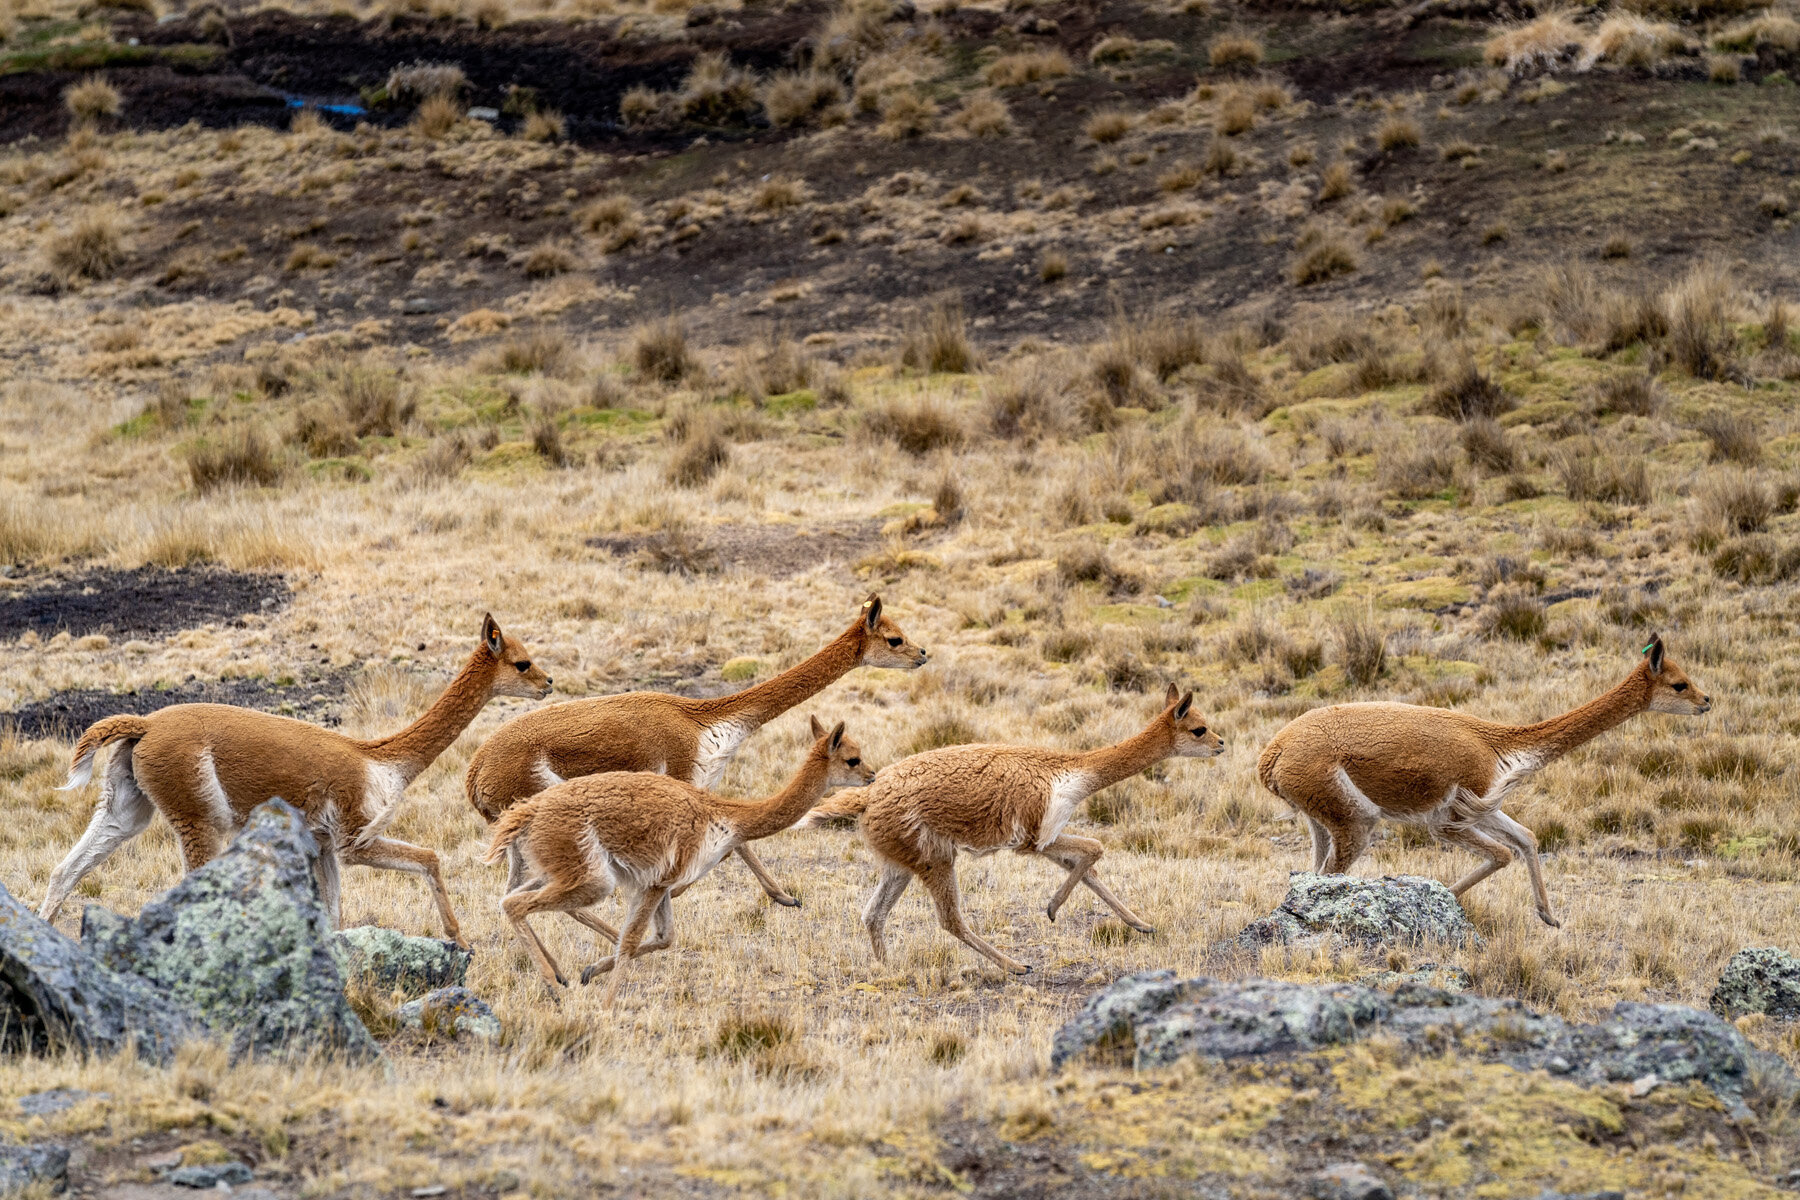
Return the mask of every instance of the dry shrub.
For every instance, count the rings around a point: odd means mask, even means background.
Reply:
[[[463,110],[460,102],[449,95],[431,95],[419,105],[410,127],[421,136],[431,139],[441,138],[450,132],[462,118]]]
[[[1357,616],[1346,613],[1338,617],[1332,626],[1336,645],[1336,660],[1348,681],[1356,686],[1369,686],[1379,679],[1385,668],[1387,653],[1386,638],[1382,629],[1370,615]]]
[[[572,364],[573,352],[566,336],[558,328],[548,327],[535,330],[525,336],[510,338],[482,359],[480,365],[485,369],[500,372],[522,374],[540,373],[557,375]]]
[[[864,412],[863,426],[871,435],[891,441],[908,454],[923,456],[935,450],[960,446],[967,434],[960,419],[941,399],[934,396],[922,396],[911,400],[893,399]]]
[[[1653,375],[1644,370],[1634,370],[1611,376],[1596,385],[1594,397],[1595,410],[1598,415],[1625,414],[1648,417],[1657,415],[1663,407],[1663,398]]]
[[[636,242],[642,234],[642,220],[636,206],[628,196],[615,194],[598,199],[575,213],[576,224],[579,229],[599,237],[602,249],[608,253],[620,250]]]
[[[1558,10],[1503,29],[1484,44],[1484,56],[1490,65],[1502,68],[1516,76],[1548,69],[1573,58],[1584,47],[1585,34],[1568,13]]]
[[[763,88],[761,98],[764,109],[771,123],[779,127],[803,124],[816,119],[824,112],[842,104],[845,90],[837,76],[829,72],[814,69],[802,71],[787,71],[776,74]]]
[[[1614,12],[1601,22],[1588,42],[1585,57],[1590,62],[1609,61],[1646,70],[1653,67],[1669,55],[1686,50],[1686,37],[1677,26],[1664,22],[1649,20],[1640,15]]]
[[[1269,468],[1265,453],[1241,431],[1191,413],[1148,440],[1148,444],[1121,444],[1120,451],[1130,450],[1156,504],[1183,502],[1204,509],[1213,506],[1217,488],[1260,484]],[[1218,514],[1227,519],[1237,519],[1237,512]]]
[[[681,114],[690,121],[708,124],[721,124],[744,118],[754,111],[757,102],[754,76],[732,65],[727,55],[721,52],[709,52],[697,56],[675,97]]]
[[[776,212],[796,207],[805,203],[810,194],[810,189],[804,180],[785,176],[772,176],[759,184],[750,196],[751,207],[757,211]]]
[[[1651,492],[1646,461],[1641,454],[1616,448],[1603,451],[1591,441],[1561,448],[1552,458],[1552,465],[1569,499],[1577,501],[1594,501],[1642,506],[1651,502]]]
[[[281,477],[282,467],[274,448],[258,427],[241,425],[223,434],[216,440],[201,440],[184,449],[183,459],[195,492],[206,494],[227,486],[242,484],[273,486]]]
[[[1427,393],[1421,407],[1423,412],[1457,421],[1497,418],[1517,407],[1515,398],[1478,367],[1471,356],[1460,353]]]
[[[910,88],[901,88],[887,94],[880,102],[881,125],[880,132],[885,136],[896,140],[919,136],[931,130],[937,120],[938,106],[934,100]]]
[[[1714,409],[1702,415],[1694,426],[1709,442],[1709,462],[1730,462],[1753,466],[1762,462],[1763,446],[1757,422],[1750,414],[1726,409]]]
[[[1800,20],[1785,12],[1769,11],[1749,19],[1735,23],[1713,35],[1712,42],[1713,48],[1749,54],[1765,47],[1790,54],[1800,50]]]
[[[462,68],[457,64],[416,62],[396,67],[390,72],[385,89],[390,99],[400,103],[418,105],[431,98],[440,97],[458,101],[468,88],[468,80]]]
[[[1084,129],[1087,137],[1096,144],[1109,144],[1119,142],[1132,128],[1132,119],[1129,114],[1119,110],[1103,110],[1094,114],[1087,122]]]
[[[1711,560],[1711,567],[1716,575],[1750,585],[1767,585],[1800,579],[1800,543],[1761,534],[1733,539],[1720,547]]]
[[[1058,577],[1066,584],[1099,583],[1108,594],[1135,595],[1143,590],[1143,581],[1133,573],[1114,564],[1105,545],[1091,541],[1084,541],[1065,548],[1057,556]]]
[[[1261,43],[1253,37],[1242,35],[1226,35],[1214,39],[1208,49],[1208,60],[1214,68],[1222,70],[1248,70],[1261,64],[1264,56],[1264,49]]]
[[[1208,357],[1208,371],[1199,383],[1196,399],[1223,412],[1238,413],[1259,421],[1280,404],[1280,398],[1269,391],[1260,375],[1255,372],[1235,345],[1221,344],[1211,348]]]
[[[97,206],[84,211],[68,226],[51,235],[47,246],[50,265],[64,279],[103,279],[112,276],[124,265],[127,255],[122,220],[114,209]]]
[[[719,418],[711,409],[684,409],[672,415],[667,428],[675,441],[664,475],[670,484],[685,487],[695,487],[709,480],[730,460],[731,450],[723,435]]]
[[[959,295],[945,293],[935,298],[920,312],[915,312],[907,321],[900,360],[903,366],[932,373],[968,373],[978,368],[981,360],[968,335],[966,320]]]
[[[1529,588],[1516,584],[1503,584],[1490,590],[1478,617],[1478,628],[1484,637],[1528,641],[1541,637],[1546,627],[1545,607]]]
[[[574,461],[563,442],[560,426],[554,416],[542,413],[533,424],[531,431],[531,441],[534,452],[544,459],[548,465],[560,469],[572,465]]]
[[[1339,160],[1328,165],[1323,171],[1318,199],[1322,203],[1330,202],[1350,195],[1354,189],[1355,180],[1354,169],[1347,161]]]
[[[1465,422],[1460,431],[1460,441],[1466,456],[1472,466],[1489,474],[1508,474],[1516,469],[1520,460],[1520,453],[1517,445],[1507,432],[1492,418],[1478,417]]]
[[[1378,342],[1368,323],[1340,306],[1321,313],[1307,312],[1307,319],[1296,321],[1286,340],[1286,347],[1291,365],[1299,372],[1308,373],[1334,363],[1353,362],[1377,350]]]
[[[672,314],[664,319],[639,326],[633,336],[631,352],[632,361],[641,377],[663,383],[675,383],[699,367],[689,350],[685,326]]]
[[[1376,479],[1383,490],[1402,500],[1418,500],[1440,495],[1455,485],[1457,457],[1451,441],[1440,427],[1393,438],[1378,448],[1376,455]]]
[[[812,60],[816,66],[854,65],[889,44],[889,22],[894,10],[888,0],[845,0],[829,14],[811,40]]]
[[[1727,468],[1708,471],[1694,491],[1698,519],[1704,528],[1739,534],[1758,532],[1764,528],[1775,512],[1775,500],[1759,478]]]
[[[1718,263],[1701,263],[1693,267],[1682,281],[1662,293],[1668,328],[1668,350],[1675,363],[1696,378],[1719,380],[1737,378],[1741,373],[1736,360],[1737,336],[1730,318],[1730,302],[1735,290],[1728,268]]]
[[[528,114],[521,127],[520,136],[528,141],[541,143],[560,142],[567,136],[567,124],[565,118],[555,110],[539,109]]]
[[[629,89],[621,96],[619,107],[620,120],[627,128],[643,130],[660,127],[673,121],[676,114],[674,98],[668,94],[640,85]]]
[[[1422,140],[1422,132],[1417,122],[1409,117],[1396,115],[1383,122],[1376,131],[1376,141],[1381,150],[1390,152],[1398,150],[1416,148]]]
[[[1229,90],[1221,97],[1214,116],[1213,127],[1216,134],[1234,138],[1255,128],[1257,107],[1253,95],[1241,89],[1235,88]]]
[[[984,390],[983,412],[988,431],[995,437],[1010,440],[1029,440],[1060,435],[1074,428],[1076,421],[1076,406],[1068,387],[1067,365],[1041,355],[1011,365],[988,382]]]
[[[579,259],[567,243],[558,239],[546,238],[533,245],[524,255],[521,266],[527,277],[535,279],[548,278],[576,270],[580,264]]]
[[[979,91],[968,95],[961,108],[946,122],[951,129],[975,137],[1004,137],[1010,135],[1014,128],[1010,112],[1004,100],[992,91]]]
[[[1712,55],[1707,57],[1706,62],[1709,81],[1715,84],[1734,85],[1741,80],[1741,66],[1737,57],[1730,55]]]
[[[1359,260],[1347,240],[1339,233],[1314,229],[1302,234],[1298,244],[1298,253],[1290,267],[1290,276],[1296,286],[1307,286],[1327,281],[1338,276],[1351,273],[1358,269]]]
[[[67,87],[63,93],[64,106],[77,126],[92,126],[103,120],[118,117],[122,107],[122,98],[117,90],[104,75],[93,75]]]
[[[981,73],[985,82],[994,87],[1011,87],[1068,76],[1073,70],[1072,64],[1065,53],[1059,49],[1003,55],[987,65]]]

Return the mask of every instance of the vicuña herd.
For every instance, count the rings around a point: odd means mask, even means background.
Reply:
[[[748,844],[795,827],[858,823],[882,873],[861,914],[876,959],[886,961],[885,921],[915,875],[930,894],[941,928],[1010,973],[1030,970],[967,926],[953,870],[958,853],[1013,852],[1047,858],[1066,872],[1045,909],[1051,921],[1077,886],[1086,886],[1134,930],[1152,929],[1096,876],[1102,843],[1064,831],[1089,796],[1170,757],[1208,758],[1224,753],[1222,737],[1174,686],[1144,730],[1114,745],[1082,753],[1011,745],[959,745],[918,754],[876,772],[840,723],[828,731],[812,717],[812,744],[787,786],[765,800],[727,798],[716,788],[747,738],[858,666],[916,669],[928,660],[871,595],[847,630],[806,661],[742,692],[710,701],[639,692],[546,706],[505,724],[474,755],[465,780],[469,802],[495,829],[486,862],[508,861],[508,886],[500,908],[548,982],[568,982],[527,919],[535,912],[561,912],[602,936],[611,953],[583,970],[582,982],[610,971],[610,1004],[632,959],[673,944],[673,900],[734,852],[777,904],[800,904],[765,869]],[[448,935],[464,945],[434,851],[384,836],[411,782],[448,748],[493,696],[547,697],[552,680],[489,615],[470,660],[423,716],[393,736],[362,741],[289,718],[225,705],[189,704],[99,720],[77,741],[65,790],[89,783],[98,751],[113,745],[90,826],[52,875],[39,914],[51,920],[84,877],[161,813],[175,830],[188,871],[213,858],[256,806],[277,795],[300,808],[319,839],[321,897],[337,921],[342,864],[416,872],[428,880]],[[1450,710],[1393,703],[1338,704],[1296,717],[1261,752],[1259,781],[1308,820],[1315,871],[1348,872],[1382,818],[1412,822],[1487,859],[1452,887],[1458,896],[1518,856],[1526,860],[1541,920],[1556,926],[1531,832],[1501,810],[1519,782],[1559,757],[1643,711],[1702,715],[1712,702],[1665,654],[1658,635],[1623,682],[1594,701],[1536,725],[1505,726]],[[590,910],[615,889],[627,906],[618,930]],[[858,789],[826,801],[833,788]]]

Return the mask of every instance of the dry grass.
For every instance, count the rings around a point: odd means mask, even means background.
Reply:
[[[982,68],[982,77],[991,87],[1014,87],[1066,77],[1072,73],[1073,66],[1067,56],[1059,49],[1004,54]]]
[[[565,119],[560,113],[546,109],[539,109],[531,112],[522,123],[519,136],[528,141],[542,143],[561,142],[567,135],[567,124]]]
[[[976,137],[995,138],[1009,136],[1015,129],[1006,102],[992,91],[979,91],[968,96],[961,107],[945,122],[950,129]]]
[[[638,373],[647,379],[665,383],[675,383],[697,368],[698,364],[689,351],[685,326],[672,314],[662,320],[642,325],[634,332],[631,349],[631,359]]]
[[[903,366],[933,373],[966,373],[975,369],[980,361],[978,352],[970,339],[960,297],[947,293],[936,298],[908,319],[900,357]]]
[[[1250,70],[1260,65],[1264,56],[1264,48],[1260,41],[1252,37],[1241,35],[1226,35],[1213,40],[1208,47],[1208,60],[1215,69],[1226,70]]]
[[[47,247],[50,265],[58,274],[69,280],[99,280],[112,276],[123,266],[127,258],[124,223],[117,211],[109,207],[96,207],[81,213],[66,227],[51,235]]]
[[[1375,136],[1378,146],[1384,151],[1391,152],[1416,148],[1422,142],[1423,134],[1418,122],[1407,116],[1395,116],[1386,120],[1377,128]]]
[[[1085,123],[1084,130],[1087,137],[1095,144],[1111,144],[1119,141],[1131,130],[1133,122],[1130,114],[1116,110],[1105,110],[1095,114]]]
[[[63,104],[77,125],[95,125],[104,120],[119,117],[122,107],[122,96],[104,75],[94,75],[68,86],[63,93]]]
[[[463,107],[460,101],[448,94],[436,93],[427,97],[418,105],[411,126],[420,136],[430,139],[440,139],[449,133],[462,120]]]
[[[234,485],[272,486],[281,480],[282,468],[274,447],[258,428],[245,424],[220,435],[196,442],[184,451],[183,457],[191,485],[196,492],[203,495]]]

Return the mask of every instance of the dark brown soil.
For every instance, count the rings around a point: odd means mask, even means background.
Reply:
[[[0,594],[0,638],[12,640],[31,630],[45,638],[65,631],[77,637],[99,632],[111,636],[154,637],[215,622],[230,622],[248,614],[269,613],[287,605],[292,592],[281,575],[236,572],[214,567],[171,569],[148,566],[132,570],[95,569],[68,575],[47,575]]]
[[[98,689],[76,689],[58,693],[9,713],[0,713],[0,726],[12,726],[22,738],[34,739],[48,737],[73,738],[96,720],[118,714],[148,714],[172,705],[187,703],[219,703],[277,712],[328,726],[338,724],[337,706],[344,694],[348,678],[343,672],[327,672],[286,684],[256,679],[204,681],[193,678],[168,689],[147,689],[116,693]]]

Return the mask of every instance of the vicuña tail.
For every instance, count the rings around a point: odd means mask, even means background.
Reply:
[[[853,827],[867,808],[870,802],[866,789],[855,789],[828,800],[813,808],[798,824],[795,828]]]
[[[92,780],[93,760],[100,749],[114,741],[139,739],[148,731],[149,725],[146,717],[130,714],[124,714],[102,719],[88,728],[80,738],[73,752],[68,780],[58,790],[71,790],[84,786]]]
[[[504,857],[509,846],[528,829],[533,813],[533,806],[528,802],[513,806],[500,815],[494,826],[494,836],[489,850],[482,861],[487,864],[496,864]]]

